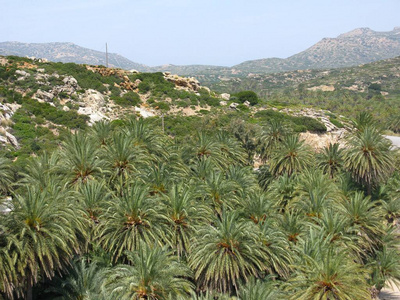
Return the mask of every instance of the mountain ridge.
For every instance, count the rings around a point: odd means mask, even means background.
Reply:
[[[135,62],[115,53],[109,53],[109,66],[130,70],[134,69],[143,72],[169,72],[184,75],[197,76],[195,75],[213,76],[244,77],[252,73],[258,74],[310,69],[338,68],[354,66],[384,59],[392,58],[400,55],[400,27],[396,27],[390,31],[376,31],[364,26],[339,35],[335,38],[325,38],[301,52],[285,58],[272,57],[246,61],[230,67],[194,64],[190,65],[178,65],[168,64],[157,66],[149,66]],[[0,42],[0,55],[34,56],[54,61],[81,63],[95,65],[105,65],[105,53],[79,46],[69,42],[39,43]]]

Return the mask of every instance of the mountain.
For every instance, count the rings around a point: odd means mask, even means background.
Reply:
[[[384,32],[379,32],[366,28],[359,28],[340,35],[336,38],[325,38],[309,48],[288,58],[269,58],[247,61],[231,67],[227,67],[204,65],[166,65],[151,67],[133,62],[122,56],[113,53],[109,53],[109,65],[128,70],[133,69],[144,72],[170,72],[174,74],[189,76],[197,76],[201,82],[217,82],[222,80],[226,77],[245,77],[251,74],[261,74],[310,69],[336,68],[353,66],[395,57],[400,55],[400,27],[396,27],[392,31]],[[81,47],[72,43],[35,43],[1,42],[0,47],[0,55],[12,55],[45,58],[51,61],[71,62],[95,65],[105,65],[105,53]]]
[[[100,65],[106,65],[106,56],[105,52],[98,51],[78,46],[72,43],[31,43],[9,42],[0,42],[0,55],[13,55],[25,57],[26,56],[40,58],[44,58],[50,61],[67,63],[72,62],[81,64]],[[145,65],[133,62],[123,56],[113,53],[109,53],[108,58],[110,67],[117,67],[128,70],[134,69],[139,71],[143,71],[149,69]]]
[[[310,69],[333,68],[347,67],[395,57],[400,55],[400,27],[396,27],[392,31],[384,32],[380,32],[374,31],[368,28],[359,28],[344,34],[339,35],[337,38],[324,38],[319,42],[307,49],[286,59],[272,58],[248,61],[231,67],[242,73],[272,73],[286,71]]]

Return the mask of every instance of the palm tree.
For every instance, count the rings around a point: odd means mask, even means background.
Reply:
[[[68,273],[62,277],[56,277],[52,282],[52,286],[45,291],[48,293],[52,293],[57,295],[56,299],[71,300],[79,299],[90,300],[101,300],[112,299],[105,296],[102,292],[103,275],[104,271],[94,262],[88,262],[84,257],[73,261],[71,266],[68,270]]]
[[[124,132],[114,132],[110,140],[103,150],[102,153],[104,164],[105,173],[111,182],[120,180],[125,183],[134,174],[138,172],[138,166],[144,166],[148,160],[146,156],[146,153],[143,148],[138,147],[133,144],[133,139]]]
[[[224,207],[228,208],[232,208],[237,201],[234,193],[238,188],[237,184],[234,182],[225,178],[224,174],[221,172],[214,172],[213,170],[205,180],[203,194],[217,215],[221,214]]]
[[[93,124],[91,128],[90,132],[93,138],[95,139],[99,146],[104,146],[108,144],[109,143],[109,139],[111,135],[112,131],[112,127],[111,123],[107,121],[102,120]]]
[[[369,253],[381,245],[381,238],[385,233],[385,229],[382,220],[384,220],[384,214],[378,202],[373,202],[369,196],[365,197],[362,192],[357,192],[338,207],[353,228],[359,240],[359,245],[362,251],[358,253],[362,257],[367,255],[367,250]]]
[[[177,261],[175,257],[168,251],[164,248],[156,247],[151,247],[144,245],[136,252],[127,251],[126,256],[130,264],[128,265],[118,265],[108,271],[106,278],[105,289],[110,296],[114,299],[134,299],[138,300],[143,299],[151,299],[156,300],[169,298],[177,299],[181,296],[186,296],[192,291],[193,285],[189,280],[191,274],[190,270],[183,264]]]
[[[87,136],[79,132],[78,133],[69,135],[63,145],[62,155],[64,164],[61,170],[67,175],[68,183],[73,184],[85,183],[101,173],[101,167],[103,164],[99,157],[99,147]]]
[[[100,221],[100,216],[102,215],[103,211],[107,209],[106,204],[110,195],[106,188],[105,183],[101,181],[95,181],[93,180],[84,185],[80,186],[78,191],[79,193],[77,198],[79,206],[85,211],[85,216],[95,224],[98,224]]]
[[[59,195],[59,198],[53,198],[50,192],[45,191],[41,191],[31,187],[27,187],[26,195],[17,194],[14,199],[12,211],[10,213],[10,222],[14,223],[13,232],[20,242],[22,251],[18,255],[20,270],[26,290],[26,295],[27,299],[32,299],[32,285],[42,276],[51,278],[57,270],[61,269],[67,265],[71,256],[79,251],[77,236],[78,232],[81,228],[79,222],[81,212],[75,208],[67,201],[62,201],[63,195]]]
[[[297,195],[294,200],[298,208],[302,210],[308,217],[320,217],[324,209],[336,201],[336,202],[340,200],[340,194],[336,186],[328,177],[320,171],[305,170],[298,178]]]
[[[22,250],[20,247],[21,244],[16,237],[12,234],[11,229],[7,227],[8,223],[6,218],[1,213],[0,218],[0,295],[5,294],[9,299],[13,299],[14,294],[16,285],[16,282],[18,282],[18,268],[16,259],[18,254]]]
[[[253,165],[254,158],[257,150],[260,144],[260,127],[253,124],[247,124],[242,120],[239,119],[232,122],[231,123],[229,128],[241,145],[247,154],[247,165]]]
[[[255,280],[253,277],[247,284],[242,286],[240,290],[238,295],[240,300],[267,300],[284,299],[284,296],[282,292],[278,290],[275,283],[271,280]]]
[[[12,175],[11,166],[11,162],[6,158],[2,156],[0,156],[0,198],[2,194],[6,193],[11,190]]]
[[[246,161],[246,154],[244,150],[241,146],[239,142],[226,131],[218,131],[215,137],[216,142],[219,144],[221,155],[225,158],[225,162],[224,167],[227,167],[228,164],[238,164],[243,165]]]
[[[390,150],[390,142],[383,137],[374,127],[364,127],[362,131],[358,132],[349,139],[348,144],[349,147],[344,151],[344,168],[351,173],[354,179],[358,182],[366,186],[368,194],[371,195],[373,187],[387,179],[393,171],[394,167],[394,160],[392,152]]]
[[[257,224],[260,230],[259,231],[259,240],[262,244],[262,252],[264,253],[264,257],[265,271],[269,274],[276,275],[282,278],[287,278],[291,271],[291,266],[293,262],[290,250],[290,246],[285,234],[274,224],[275,220],[271,219],[267,222]]]
[[[107,203],[108,209],[103,213],[102,220],[98,227],[98,234],[101,245],[113,255],[114,262],[123,257],[126,250],[131,251],[139,249],[140,245],[145,243],[150,244],[163,237],[163,223],[161,218],[159,205],[155,200],[149,196],[149,188],[145,185],[139,183],[126,187],[122,192],[122,196],[113,195],[112,199]]]
[[[278,217],[277,224],[278,228],[284,233],[288,241],[294,244],[298,242],[299,238],[302,238],[302,234],[303,234],[306,223],[303,216],[296,210],[292,209],[290,210],[286,210],[283,214]]]
[[[272,153],[289,133],[289,129],[279,120],[270,120],[267,125],[267,126],[263,128],[264,130],[260,139],[261,141],[259,148],[260,157],[264,163],[270,158]]]
[[[390,282],[392,284],[400,285],[400,254],[398,249],[394,249],[388,248],[385,245],[382,249],[375,252],[368,265],[372,268],[372,283],[377,289],[379,291],[384,287],[388,286]]]
[[[129,137],[132,137],[134,145],[142,148],[149,152],[150,155],[162,156],[166,154],[164,147],[165,141],[164,137],[158,134],[148,125],[141,119],[137,120],[134,116],[125,121],[123,129]]]
[[[242,212],[244,218],[250,219],[256,224],[261,224],[267,220],[267,218],[274,214],[273,206],[273,202],[267,197],[267,194],[257,190],[252,193],[248,193],[245,197],[241,198],[239,203],[241,212]]]
[[[281,211],[285,211],[290,203],[293,199],[295,195],[297,180],[296,176],[290,176],[286,174],[282,175],[272,181],[268,188],[267,193],[272,201],[273,201],[276,208]]]
[[[377,123],[375,121],[373,117],[369,112],[363,111],[364,112],[360,112],[352,122],[353,127],[359,132],[365,131],[364,130],[365,128],[370,127],[376,127]]]
[[[340,149],[338,143],[332,144],[330,142],[329,146],[324,148],[317,156],[318,167],[326,174],[328,174],[331,179],[341,170],[343,162],[343,149]]]
[[[312,158],[310,148],[303,143],[305,142],[300,140],[298,135],[291,135],[284,137],[280,144],[277,148],[273,153],[269,161],[270,169],[271,173],[276,176],[286,174],[290,176],[291,175],[297,172],[303,171],[305,169],[310,165]]]
[[[297,264],[295,268],[296,272],[286,285],[290,295],[289,299],[297,300],[320,299],[345,299],[349,300],[356,299],[370,299],[370,296],[366,280],[368,275],[367,270],[360,265],[354,262],[346,249],[337,249],[330,247],[330,248],[320,251],[317,257],[312,257],[305,254],[300,266]]]
[[[210,160],[218,166],[226,167],[226,158],[223,156],[227,154],[221,150],[225,149],[214,137],[207,133],[203,131],[199,131],[194,138],[191,146],[187,147],[184,151],[184,160],[187,164],[191,164],[197,160],[200,160],[204,158],[210,158]]]
[[[237,213],[223,213],[220,220],[218,219],[211,225],[201,227],[197,233],[197,237],[192,245],[189,260],[189,265],[194,271],[194,277],[200,290],[208,289],[209,291],[236,293],[238,292],[240,281],[248,281],[251,276],[259,277],[265,268],[265,255],[262,249],[262,245],[254,228],[247,222],[240,221]]]
[[[21,186],[30,185],[39,187],[39,189],[43,190],[52,185],[60,185],[63,179],[61,175],[58,170],[60,163],[60,156],[57,151],[50,154],[44,151],[40,156],[33,158],[29,160],[26,167],[26,171],[23,175],[23,177],[19,183]]]
[[[229,166],[226,172],[226,178],[231,181],[235,183],[239,188],[235,193],[242,195],[246,194],[247,192],[251,192],[257,189],[258,187],[257,181],[255,177],[253,172],[254,172],[252,167],[248,166],[245,167],[237,165],[229,165]]]
[[[180,185],[173,185],[167,194],[162,195],[163,205],[162,216],[169,226],[168,231],[168,239],[173,246],[176,255],[180,258],[188,253],[190,248],[190,241],[195,231],[194,229],[196,225],[202,224],[210,221],[210,216],[213,214],[207,206],[198,201],[198,196],[195,190],[188,185],[179,184]]]

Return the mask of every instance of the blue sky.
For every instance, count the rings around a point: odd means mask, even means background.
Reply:
[[[81,46],[97,50],[105,51],[105,43],[108,43],[109,51],[120,54],[134,61],[152,66],[164,64],[206,64],[230,66],[249,60],[272,57],[287,57],[304,50],[325,37],[333,37],[359,27],[368,27],[377,31],[390,31],[396,26],[400,26],[400,0],[206,0],[23,0],[0,0],[0,5],[2,12],[0,22],[0,41],[41,42],[72,42]]]

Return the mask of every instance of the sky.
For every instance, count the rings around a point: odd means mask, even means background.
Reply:
[[[0,0],[1,13],[0,26],[0,42],[15,41],[30,43],[71,42],[83,47],[105,52],[106,41],[109,52],[117,53],[133,61],[151,66],[170,64],[180,65],[197,64],[231,66],[249,60],[273,57],[286,58],[306,49],[325,37],[334,37],[360,27],[368,27],[376,31],[389,31],[400,24],[400,0],[210,0],[40,0]]]

